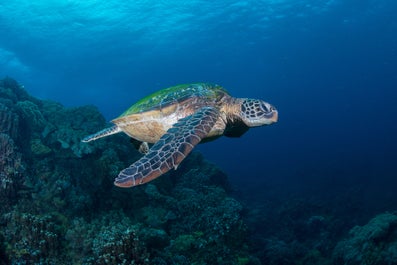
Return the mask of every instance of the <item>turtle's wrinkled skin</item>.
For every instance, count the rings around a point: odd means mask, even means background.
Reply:
[[[145,155],[129,167],[121,171],[113,184],[120,187],[130,187],[146,183],[158,177],[173,168],[176,169],[181,162],[192,150],[196,145],[202,141],[212,140],[223,135],[230,137],[239,137],[251,127],[267,125],[277,122],[278,118],[278,112],[272,105],[261,100],[242,98],[233,98],[221,86],[202,83],[196,83],[177,86],[161,90],[139,101],[117,118],[111,121],[116,125],[84,138],[82,142],[87,142],[120,132],[123,132],[133,138],[136,145]],[[149,149],[147,143],[155,144]]]

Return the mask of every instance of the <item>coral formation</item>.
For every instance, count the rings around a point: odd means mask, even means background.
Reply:
[[[241,214],[243,206],[230,196],[226,176],[218,169],[204,160],[200,154],[194,153],[183,163],[177,171],[171,172],[147,185],[126,190],[113,187],[113,180],[119,171],[141,156],[125,136],[116,135],[89,145],[80,142],[83,137],[105,126],[105,120],[94,106],[67,108],[55,102],[36,99],[28,95],[20,85],[9,77],[0,82],[0,199],[3,206],[0,211],[0,259],[11,264],[248,264],[256,259],[249,254],[246,230]]]
[[[22,179],[22,174],[24,169],[21,163],[21,159],[20,155],[16,150],[14,142],[12,138],[6,134],[0,132],[0,200],[2,204],[2,210],[5,210],[7,207],[12,205],[12,203],[15,199],[18,188],[21,183]],[[0,213],[2,212],[0,209]]]
[[[350,230],[348,238],[339,242],[335,248],[333,257],[335,264],[367,265],[390,264],[397,264],[397,213],[385,213],[376,216],[367,224],[363,226],[356,226]]]
[[[18,134],[18,122],[19,124],[18,116],[13,112],[5,105],[1,103],[0,104],[0,133],[3,133],[8,135],[12,138],[16,139]]]
[[[13,264],[36,263],[45,261],[48,263],[56,263],[56,262],[62,254],[60,252],[62,241],[60,237],[61,234],[60,227],[57,223],[54,217],[46,214],[40,215],[36,215],[28,213],[12,212],[6,215],[7,228],[6,226],[4,237],[12,239],[7,242],[6,251]]]

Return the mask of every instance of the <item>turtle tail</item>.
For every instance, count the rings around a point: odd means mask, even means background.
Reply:
[[[82,139],[82,142],[88,142],[96,140],[100,138],[108,136],[114,134],[118,133],[122,130],[117,126],[113,126],[108,128],[107,128],[97,132]]]

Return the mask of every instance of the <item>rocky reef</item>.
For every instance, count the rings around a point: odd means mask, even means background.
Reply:
[[[356,226],[350,230],[349,235],[347,238],[339,242],[334,250],[333,257],[336,264],[366,265],[385,264],[397,264],[397,213],[385,213],[378,215],[369,221],[368,224],[361,226]]]
[[[371,209],[367,204],[363,204],[361,190],[353,191],[348,187],[349,192],[341,192],[324,195],[313,192],[305,193],[275,190],[267,190],[267,194],[250,198],[250,204],[246,206],[244,220],[247,225],[252,243],[251,250],[262,264],[275,265],[359,265],[397,265],[397,213],[392,210],[395,206],[390,207],[390,211]],[[386,207],[377,203],[378,207]]]
[[[194,152],[178,169],[148,184],[130,189],[121,189],[113,186],[113,180],[119,171],[141,157],[125,135],[118,135],[88,144],[81,143],[81,138],[108,125],[95,106],[67,108],[58,103],[31,97],[13,78],[0,79],[0,203],[0,264],[259,264],[258,260],[251,255],[247,243],[247,230],[241,216],[243,205],[229,195],[227,177],[218,168],[204,160],[200,154]]]

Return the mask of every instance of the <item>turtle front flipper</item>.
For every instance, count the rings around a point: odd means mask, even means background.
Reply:
[[[121,132],[121,129],[117,126],[111,126],[113,127],[106,128],[98,132],[93,134],[86,137],[81,140],[83,142],[88,142],[96,140],[100,138],[104,137]]]
[[[204,107],[195,113],[180,120],[169,129],[149,151],[147,154],[127,168],[121,171],[113,184],[120,187],[130,187],[146,183],[154,179],[167,172],[172,168],[176,169],[181,162],[204,137],[211,131],[219,116],[219,109],[211,107]]]

